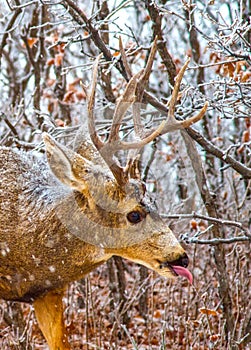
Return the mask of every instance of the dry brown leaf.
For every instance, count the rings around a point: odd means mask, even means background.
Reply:
[[[48,67],[49,66],[56,64],[55,63],[55,59],[53,58],[49,58],[51,59],[48,59],[46,63]]]
[[[199,311],[203,314],[215,316],[219,315],[218,314],[218,312],[212,309],[204,308],[200,308]]]
[[[27,38],[27,42],[29,47],[32,48],[38,40],[38,38],[30,37],[31,38]]]
[[[55,66],[58,67],[62,65],[63,58],[64,54],[63,53],[59,53],[55,55]]]

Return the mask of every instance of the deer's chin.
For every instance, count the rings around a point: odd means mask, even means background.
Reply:
[[[175,279],[177,276],[178,275],[174,273],[171,269],[167,268],[160,268],[162,267],[159,268],[155,270],[160,276],[170,279]]]
[[[134,259],[133,261],[150,269],[156,272],[161,276],[165,277],[166,278],[173,279],[177,277],[178,275],[173,269],[172,267],[165,263],[165,265],[164,265],[157,260],[147,263],[144,261]]]

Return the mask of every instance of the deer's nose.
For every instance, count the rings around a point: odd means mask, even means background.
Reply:
[[[185,267],[185,268],[187,267],[189,263],[189,259],[186,253],[185,253],[176,260],[171,262],[170,265]]]

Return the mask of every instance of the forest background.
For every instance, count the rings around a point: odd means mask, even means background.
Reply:
[[[86,90],[90,82],[93,63],[98,54],[103,53],[98,83],[97,124],[100,134],[107,135],[114,104],[126,85],[127,73],[121,61],[120,37],[131,69],[135,73],[144,67],[153,41],[157,36],[158,48],[147,90],[154,99],[146,99],[142,107],[142,119],[147,128],[158,124],[165,118],[176,74],[189,56],[190,63],[182,82],[180,99],[176,109],[176,119],[188,118],[200,110],[207,100],[209,105],[206,115],[200,122],[182,132],[175,132],[159,137],[143,151],[141,165],[144,178],[157,203],[163,217],[187,250],[191,259],[190,268],[194,276],[194,285],[190,286],[185,279],[167,280],[144,268],[115,257],[79,282],[73,283],[65,297],[67,326],[75,349],[250,349],[251,335],[251,181],[251,116],[251,51],[251,0],[233,0],[228,2],[220,0],[132,1],[4,0],[0,4],[0,145],[43,154],[41,135],[43,131],[51,132],[60,142],[71,143],[80,125],[85,122]],[[36,322],[30,305],[12,303],[2,301],[0,305],[0,349],[47,349]],[[132,122],[128,115],[124,122],[121,134],[126,136],[132,132]]]

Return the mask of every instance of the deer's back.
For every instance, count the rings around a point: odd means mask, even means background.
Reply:
[[[46,166],[42,161],[40,162],[34,157],[27,153],[12,150],[8,148],[0,148],[0,212],[1,234],[4,235],[5,233],[7,238],[12,231],[12,237],[17,238],[16,233],[17,230],[22,224],[25,225],[27,221],[32,223],[35,215],[37,217],[42,208],[46,203],[45,193],[46,187],[50,188],[48,173]],[[28,214],[30,210],[30,216]]]

